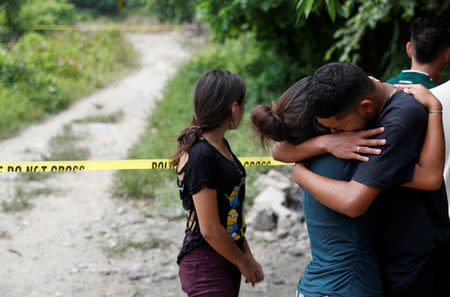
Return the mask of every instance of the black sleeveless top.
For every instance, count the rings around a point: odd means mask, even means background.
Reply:
[[[245,180],[246,174],[245,169],[237,158],[232,152],[226,139],[224,138],[224,143],[233,156],[233,161],[226,158],[213,146],[205,139],[200,140],[192,146],[188,153],[189,157],[187,162],[178,174],[184,173],[184,177],[181,181],[177,176],[177,182],[183,207],[185,210],[189,211],[183,243],[182,247],[177,259],[178,264],[185,255],[197,247],[208,244],[201,234],[192,196],[197,193],[205,187],[216,190],[217,194],[218,212],[221,225],[225,228],[235,243],[242,248],[246,226],[243,213],[243,206],[245,195]]]

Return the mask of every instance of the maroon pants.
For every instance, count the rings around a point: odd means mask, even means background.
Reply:
[[[179,273],[182,290],[190,297],[205,297],[209,296],[220,297],[237,297],[239,293],[241,278],[241,274],[238,268],[219,254],[209,245],[205,245],[197,248],[185,255],[181,261],[179,268]]]

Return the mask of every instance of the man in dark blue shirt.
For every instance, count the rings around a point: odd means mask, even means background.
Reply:
[[[310,90],[311,107],[319,124],[334,133],[359,130],[374,127],[384,127],[386,131],[377,137],[387,139],[381,155],[371,156],[366,163],[360,163],[350,181],[338,181],[326,178],[316,174],[300,164],[295,166],[293,172],[294,180],[321,203],[334,210],[352,217],[358,217],[367,210],[376,197],[381,203],[381,214],[378,226],[378,250],[381,262],[385,296],[450,296],[449,280],[450,250],[450,226],[447,201],[441,173],[437,175],[426,174],[417,179],[414,173],[416,169],[426,132],[428,116],[440,116],[441,106],[434,106],[428,111],[410,95],[400,92],[390,85],[370,80],[360,68],[354,65],[345,63],[331,63],[323,66],[314,74]],[[283,161],[294,161],[280,158],[284,153],[275,147],[274,156]],[[414,190],[401,185],[428,190],[434,191]],[[355,147],[356,153],[364,153],[359,146]]]

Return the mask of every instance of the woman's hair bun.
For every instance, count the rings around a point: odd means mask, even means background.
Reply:
[[[275,112],[265,105],[259,105],[254,107],[251,114],[251,119],[253,127],[261,142],[264,145],[266,139],[271,139],[275,141],[282,141],[286,140],[286,131],[284,123],[282,119],[282,115]]]

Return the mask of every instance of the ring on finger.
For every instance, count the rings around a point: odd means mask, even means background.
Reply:
[[[356,151],[358,153],[360,153],[361,147],[362,146],[357,146]]]

